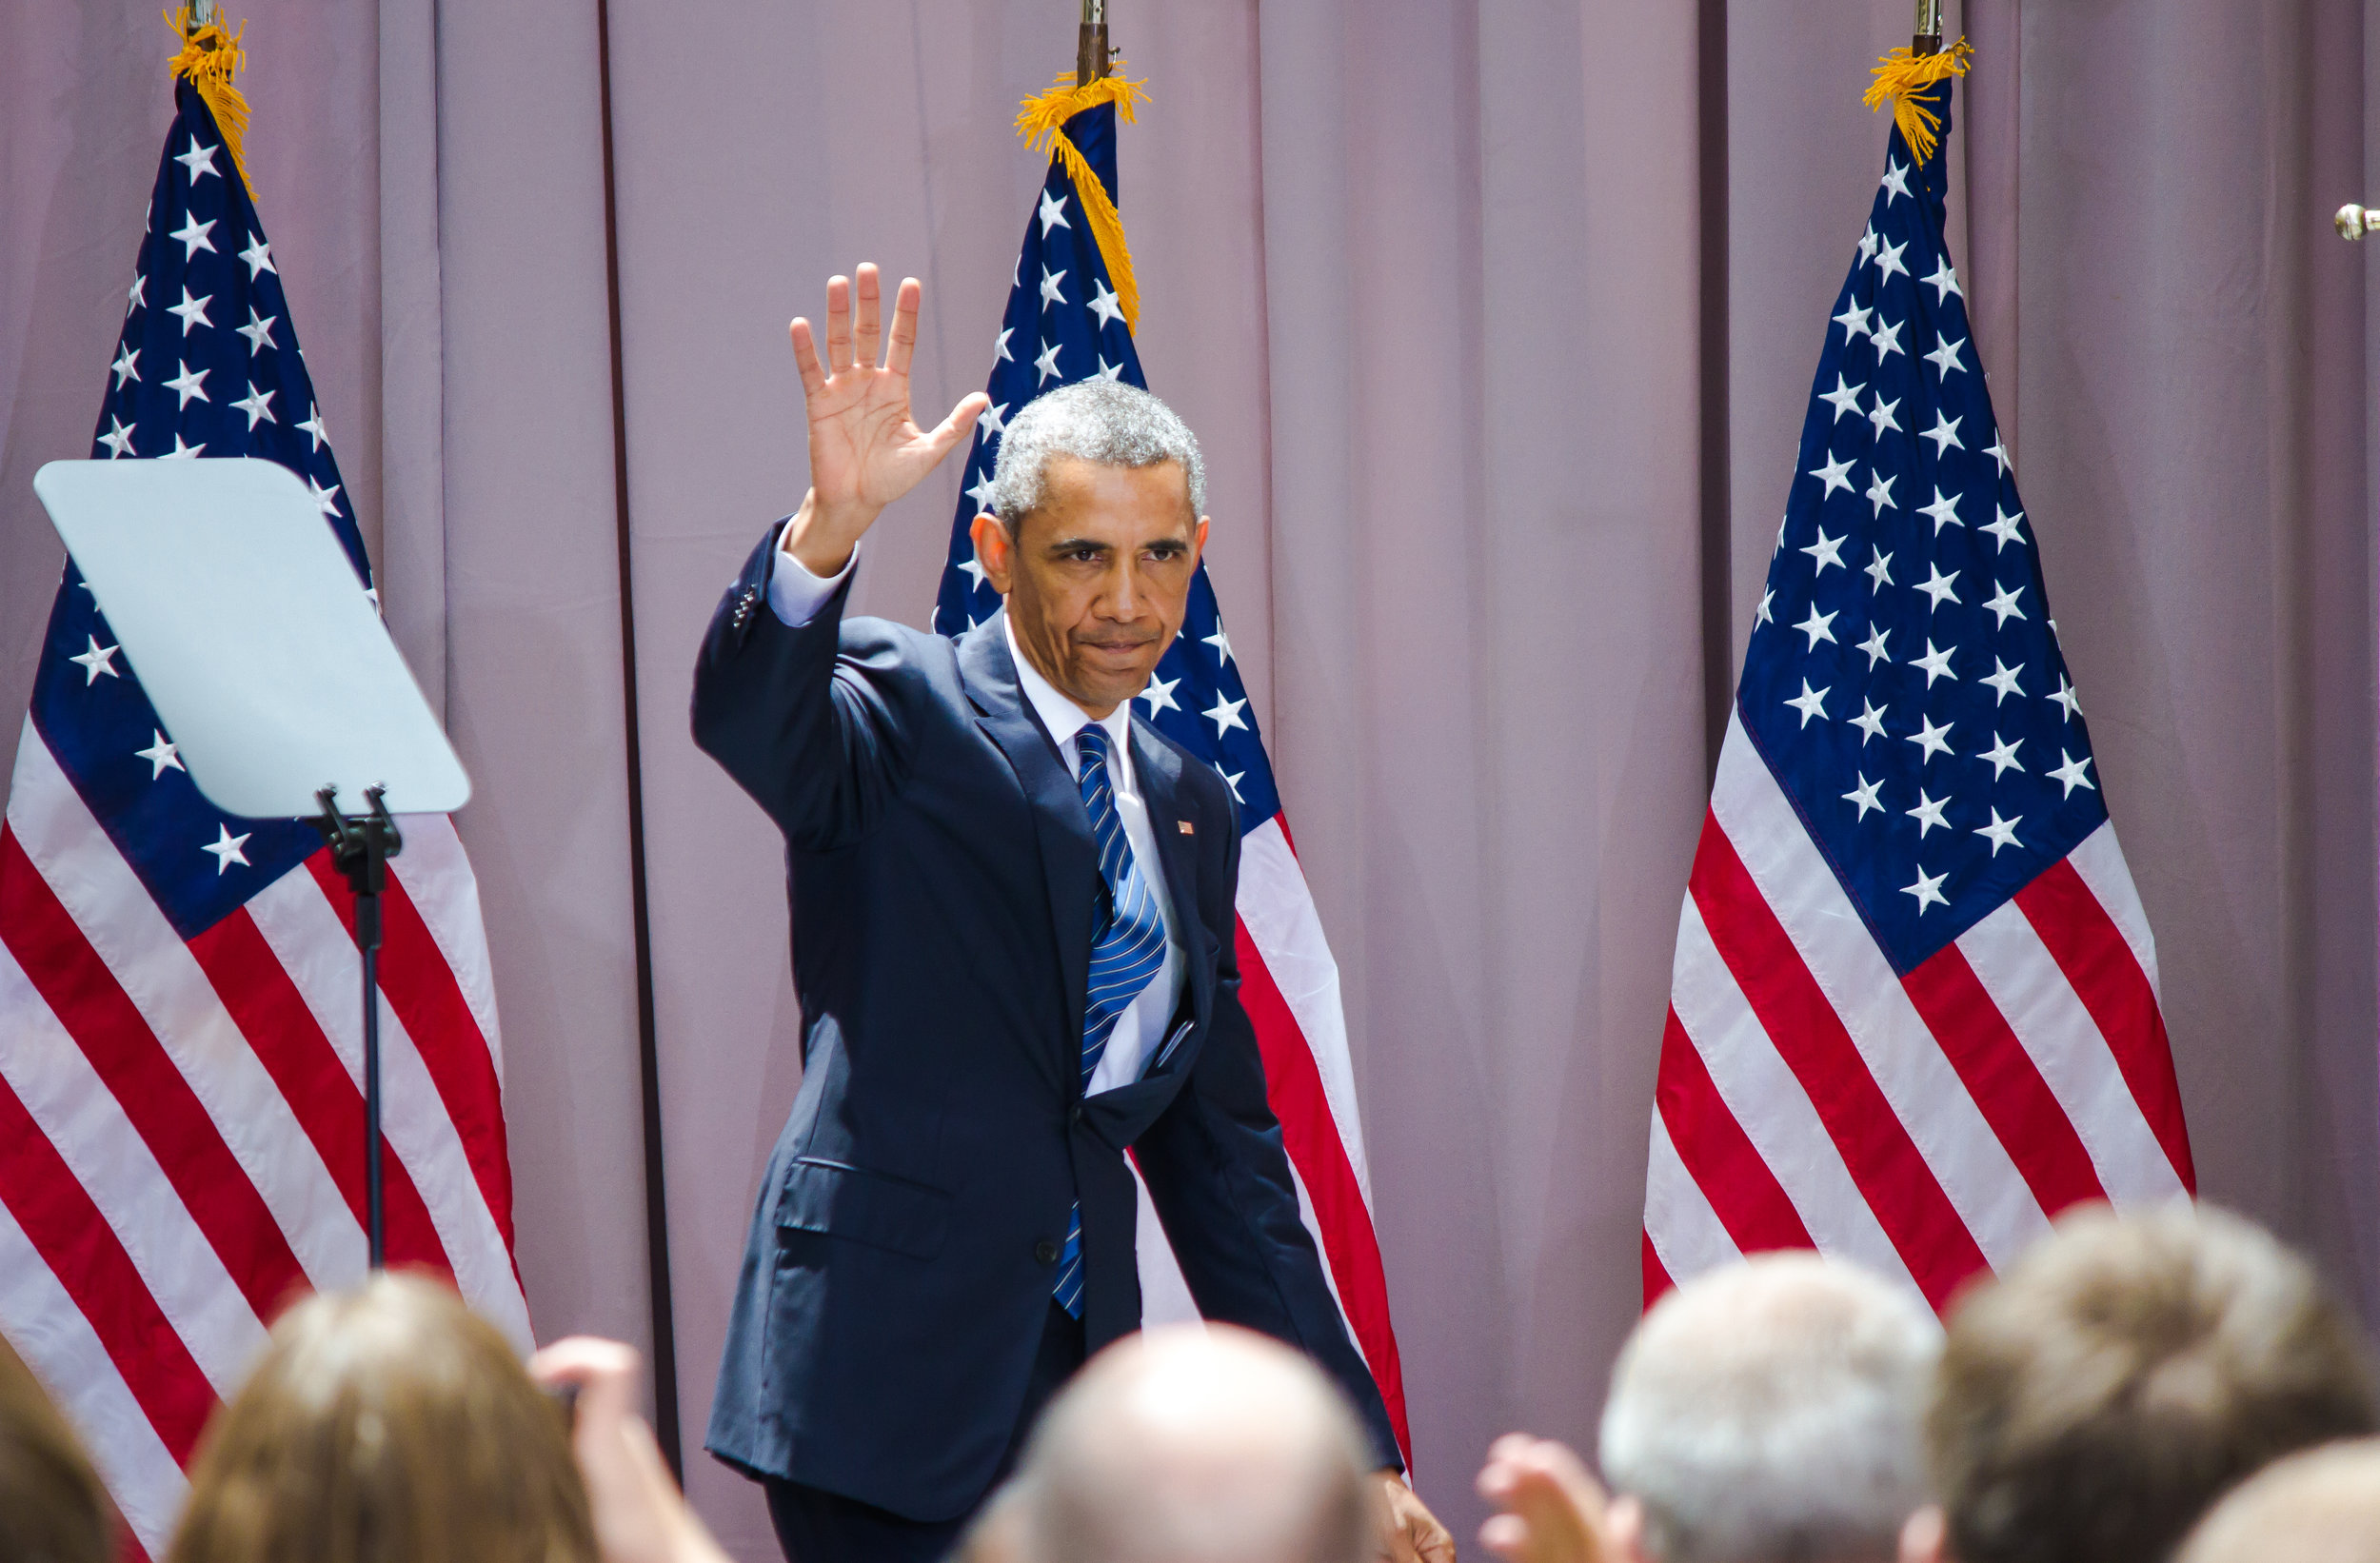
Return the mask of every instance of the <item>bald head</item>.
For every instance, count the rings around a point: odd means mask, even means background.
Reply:
[[[1146,1332],[1102,1352],[1051,1406],[1033,1440],[1018,1480],[1020,1537],[1038,1563],[1363,1563],[1370,1553],[1372,1524],[1367,1449],[1358,1424],[1335,1387],[1305,1358],[1266,1338],[1226,1327],[1188,1326]]]
[[[2208,1514],[2179,1553],[2176,1563],[2380,1563],[2380,1439],[2362,1439],[2322,1447],[2283,1459],[2243,1484]]]

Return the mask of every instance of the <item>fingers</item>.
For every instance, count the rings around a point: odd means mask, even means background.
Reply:
[[[828,366],[831,373],[839,374],[852,367],[855,363],[850,279],[838,273],[829,279],[827,321]]]
[[[883,366],[895,374],[907,374],[916,338],[916,326],[922,289],[917,278],[909,277],[902,280],[898,290],[889,348]]]
[[[933,463],[939,463],[947,452],[967,436],[990,404],[988,394],[977,391],[962,399],[943,421],[924,436]]]
[[[817,352],[810,323],[805,319],[797,317],[790,323],[789,335],[806,399],[815,398],[824,386],[826,376]]]
[[[635,1349],[622,1343],[589,1336],[572,1336],[549,1345],[531,1357],[527,1366],[532,1376],[544,1386],[573,1385],[578,1389],[577,1416],[582,1426],[614,1422],[632,1415],[637,1402],[643,1360]]]
[[[854,362],[873,367],[878,364],[881,348],[881,307],[879,268],[872,263],[861,263],[856,269],[856,312],[854,348]]]

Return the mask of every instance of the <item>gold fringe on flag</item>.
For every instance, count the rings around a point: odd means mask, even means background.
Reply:
[[[1134,123],[1136,104],[1146,98],[1145,82],[1131,82],[1121,74],[1125,62],[1120,55],[1114,58],[1115,73],[1077,87],[1073,71],[1059,74],[1052,89],[1022,102],[1015,128],[1035,152],[1053,147],[1081,196],[1094,239],[1113,285],[1128,328],[1137,331],[1140,296],[1118,208],[1086,159],[1062,130],[1065,122],[1079,112],[1103,103],[1113,103],[1122,123]]]
[[[242,142],[248,123],[248,107],[233,81],[245,58],[241,44],[245,22],[235,33],[217,21],[195,25],[192,10],[186,6],[178,11],[169,8],[163,14],[184,46],[170,63],[173,77],[189,80],[214,117],[226,146],[252,198],[254,188],[247,183]]]
[[[1897,48],[1880,58],[1873,72],[1874,80],[1862,100],[1874,111],[1889,100],[1894,104],[1895,123],[1920,167],[1932,157],[1938,141],[1939,116],[1916,99],[1920,90],[1949,77],[1967,73],[1973,50],[1963,38],[1947,50],[1915,56],[1908,47]]]

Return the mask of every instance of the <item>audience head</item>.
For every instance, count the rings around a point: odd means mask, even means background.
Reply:
[[[2376,1425],[2372,1386],[2356,1329],[2302,1261],[2259,1229],[2215,1210],[2179,1204],[2121,1217],[2100,1206],[2070,1215],[1997,1279],[1973,1290],[1954,1312],[1926,1432],[1948,1552],[1963,1563],[2149,1563],[2167,1558],[2194,1521],[2231,1486],[2281,1455],[2323,1441],[2370,1433]]]
[[[2178,1554],[2177,1563],[2380,1563],[2380,1440],[2366,1439],[2335,1444],[2291,1455],[2265,1469],[2224,1498],[2190,1536]]]
[[[566,1418],[557,1402],[535,1386],[508,1342],[446,1288],[428,1279],[382,1275],[350,1291],[314,1296],[285,1314],[248,1381],[217,1416],[203,1439],[170,1563],[592,1563],[596,1554],[585,1489],[572,1459]]]
[[[1103,1351],[1050,1406],[1032,1440],[1012,1494],[1014,1533],[980,1539],[1043,1563],[1369,1563],[1375,1543],[1374,1494],[1365,1438],[1339,1392],[1308,1360],[1278,1343],[1228,1327],[1187,1326],[1149,1331]]]
[[[1893,1559],[1904,1522],[1926,1499],[1920,1429],[1925,1396],[1942,1335],[1938,1323],[1916,1296],[1848,1262],[1796,1254],[1763,1256],[1691,1280],[1663,1298],[1639,1323],[1618,1357],[1600,1432],[1600,1464],[1615,1492],[1612,1523],[1616,1544],[1661,1563],[1848,1563]]]
[[[112,1510],[102,1486],[68,1425],[30,1373],[8,1347],[0,1344],[0,1563],[109,1563],[114,1553]]]

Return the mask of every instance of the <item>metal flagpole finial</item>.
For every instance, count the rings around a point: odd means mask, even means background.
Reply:
[[[1105,0],[1082,0],[1081,15],[1079,35],[1077,79],[1078,87],[1082,87],[1110,73],[1110,51]]]
[[[218,9],[214,0],[188,0],[187,10],[191,29],[219,23]]]
[[[2380,233],[2380,208],[2370,208],[2351,203],[2340,208],[2334,218],[2334,226],[2342,238],[2351,241],[2358,241],[2370,234]]]
[[[1940,52],[1943,39],[1941,12],[1941,0],[1915,0],[1915,22],[1912,47],[1913,55],[1921,56]]]

